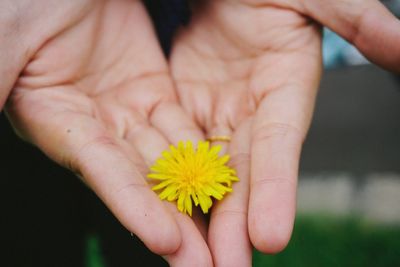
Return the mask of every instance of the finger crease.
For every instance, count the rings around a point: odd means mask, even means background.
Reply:
[[[224,211],[214,212],[213,211],[213,215],[214,217],[219,216],[225,214],[238,215],[247,217],[248,213],[247,211],[237,210],[222,210]]]
[[[276,178],[265,178],[253,181],[251,185],[253,187],[257,187],[264,184],[291,184],[291,185],[295,184],[294,180],[290,178],[280,177]]]

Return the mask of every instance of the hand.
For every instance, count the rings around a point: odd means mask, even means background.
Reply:
[[[42,27],[52,26],[48,31],[35,33],[46,37],[41,42],[33,43],[34,51],[30,51],[29,62],[21,73],[7,104],[7,112],[15,129],[22,138],[36,145],[53,160],[77,173],[88,186],[92,188],[127,229],[137,235],[154,252],[165,256],[172,265],[193,266],[211,266],[210,252],[200,232],[190,218],[178,212],[172,203],[168,209],[150,189],[145,178],[148,168],[169,144],[188,139],[194,140],[203,138],[202,133],[178,104],[174,87],[169,75],[168,67],[158,44],[146,11],[140,1],[86,1],[74,2],[68,1],[57,1],[57,9],[44,12],[52,19],[42,21]]]
[[[209,246],[216,266],[251,266],[251,244],[261,251],[268,253],[274,253],[284,249],[291,235],[296,208],[296,189],[299,159],[302,145],[310,124],[322,68],[321,59],[321,38],[320,27],[313,19],[317,19],[353,42],[372,60],[392,69],[400,70],[400,28],[399,23],[376,1],[319,1],[270,1],[266,0],[216,1],[207,0],[195,2],[191,23],[178,33],[171,56],[171,67],[182,105],[208,136],[231,135],[233,140],[223,147],[232,156],[231,165],[237,169],[240,182],[234,185],[234,192],[213,208],[208,233]]]

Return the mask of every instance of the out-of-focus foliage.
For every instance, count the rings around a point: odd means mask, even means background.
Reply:
[[[400,247],[400,226],[383,226],[373,225],[353,219],[342,219],[326,216],[320,216],[316,217],[301,217],[297,219],[292,239],[286,249],[278,255],[264,255],[258,252],[254,252],[253,266],[258,267],[264,266],[273,267],[277,266],[284,267],[318,267],[322,266],[327,267],[336,266],[369,267],[367,266],[376,267],[400,266],[400,255],[398,251]]]

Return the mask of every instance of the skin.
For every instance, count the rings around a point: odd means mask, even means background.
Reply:
[[[319,1],[228,0],[214,1],[209,0],[193,2],[193,16],[190,24],[180,30],[175,40],[170,61],[172,74],[177,86],[179,98],[183,106],[208,136],[229,135],[233,140],[229,143],[220,143],[232,157],[231,165],[237,169],[240,182],[234,184],[234,192],[213,208],[208,233],[209,246],[216,266],[251,266],[251,251],[252,246],[265,253],[277,253],[287,245],[291,235],[295,214],[297,177],[301,148],[310,124],[322,69],[321,56],[321,30],[317,21],[329,27],[357,46],[370,60],[394,71],[400,71],[400,24],[378,1]]]
[[[300,150],[310,123],[321,72],[321,30],[314,20],[326,25],[353,43],[372,61],[394,71],[400,71],[400,24],[375,0],[293,0],[279,1],[255,0],[197,1],[193,8],[194,15],[190,24],[179,32],[175,40],[169,67],[161,52],[147,14],[140,1],[68,1],[42,0],[32,3],[28,0],[13,1],[5,0],[0,3],[0,10],[12,11],[1,13],[0,20],[7,25],[0,33],[2,51],[16,51],[0,54],[0,75],[5,78],[0,89],[0,106],[8,96],[6,111],[17,133],[24,139],[36,145],[52,159],[75,172],[105,203],[126,228],[140,237],[152,251],[164,256],[171,266],[251,266],[251,246],[267,253],[274,253],[284,249],[290,237],[295,213],[296,187]],[[213,207],[209,222],[197,214],[192,219],[177,212],[175,206],[162,203],[150,189],[145,177],[148,167],[169,144],[188,139],[196,141],[214,135],[232,135],[231,143],[220,143],[232,157],[230,164],[236,168],[241,181],[234,184],[234,193]]]
[[[147,13],[140,1],[78,1],[73,4],[66,0],[60,8],[59,16],[53,20],[61,23],[47,32],[34,51],[29,51],[28,61],[21,73],[8,100],[6,111],[17,133],[24,139],[36,145],[53,160],[75,172],[93,190],[128,230],[134,233],[154,252],[161,255],[169,255],[165,258],[173,265],[177,262],[187,265],[190,259],[198,266],[211,266],[211,256],[205,240],[191,219],[179,213],[173,204],[163,204],[151,189],[145,177],[149,166],[172,143],[187,139],[203,139],[202,133],[178,104],[175,90],[170,77],[167,63],[161,51]],[[75,17],[68,14],[81,13]]]

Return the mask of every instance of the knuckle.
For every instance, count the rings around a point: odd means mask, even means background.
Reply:
[[[64,164],[66,167],[74,172],[81,174],[86,173],[84,171],[96,155],[98,149],[106,148],[110,149],[114,149],[118,147],[118,146],[114,139],[104,133],[93,138],[79,146],[74,150],[72,152],[70,157],[66,157]]]
[[[84,155],[89,152],[90,154],[92,150],[97,148],[98,147],[117,147],[117,145],[114,139],[107,135],[98,135],[82,145],[77,151],[76,154],[84,156]]]
[[[223,210],[217,211],[212,214],[214,218],[222,216],[235,217],[242,217],[247,218],[248,213],[247,210],[241,209],[227,209]]]
[[[271,123],[264,124],[260,126],[255,128],[253,131],[253,140],[256,142],[261,142],[274,138],[286,138],[290,136],[293,136],[300,139],[302,143],[304,139],[304,135],[301,130],[294,126],[290,124],[286,123],[275,122],[271,122]]]
[[[116,188],[110,192],[110,195],[115,197],[125,193],[131,193],[129,192],[133,190],[136,191],[148,190],[148,187],[146,183],[144,182],[140,183],[131,183],[125,184]]]
[[[259,179],[255,179],[251,186],[256,188],[262,186],[260,185],[269,184],[286,184],[291,186],[296,184],[296,179],[293,177],[285,176],[277,177],[279,176],[276,176],[272,177],[263,177]]]
[[[231,156],[229,163],[229,164],[232,168],[236,169],[240,166],[246,166],[250,165],[250,163],[251,157],[249,153],[238,153]]]

